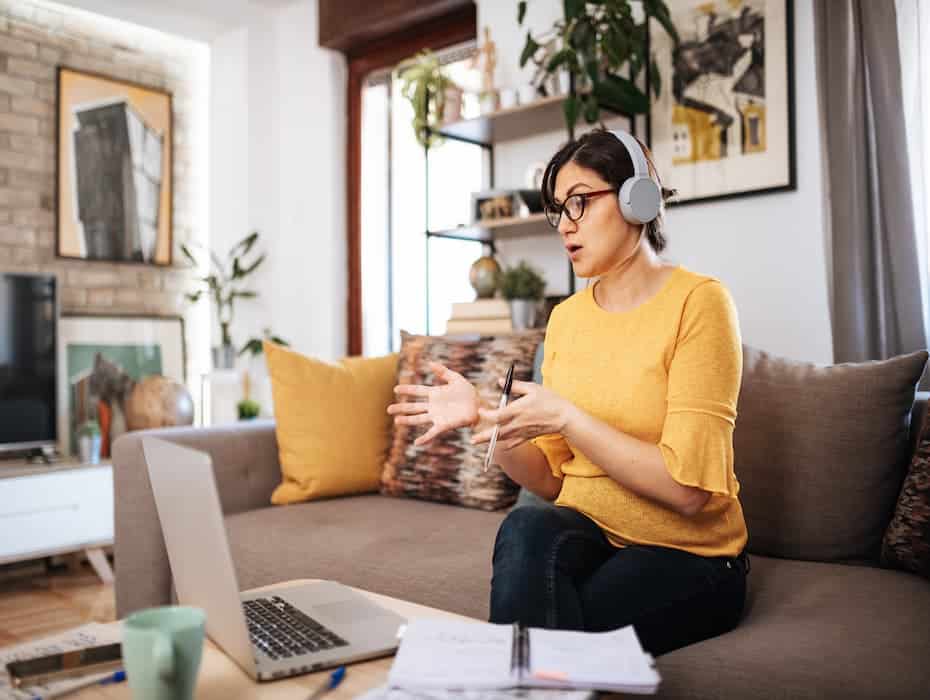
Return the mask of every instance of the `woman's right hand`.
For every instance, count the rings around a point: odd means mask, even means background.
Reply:
[[[443,382],[434,386],[403,384],[394,387],[395,394],[399,397],[410,397],[421,400],[395,403],[388,407],[387,412],[395,417],[394,424],[415,426],[431,424],[429,430],[415,440],[414,445],[419,446],[425,445],[444,432],[458,428],[474,426],[479,420],[478,411],[480,404],[477,390],[461,375],[438,363],[430,362],[429,366],[438,381]]]

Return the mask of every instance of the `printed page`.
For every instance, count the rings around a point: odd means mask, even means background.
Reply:
[[[417,619],[408,623],[388,678],[389,686],[407,689],[500,688],[514,686],[516,677],[511,670],[511,657],[513,634],[513,626],[432,619]]]
[[[121,641],[121,628],[119,622],[109,624],[91,623],[46,638],[10,647],[0,649],[0,700],[30,700],[36,696],[44,696],[52,691],[61,692],[77,682],[77,679],[67,679],[24,689],[13,689],[5,665],[14,661],[79,649],[94,646],[109,644]]]
[[[452,690],[440,689],[408,690],[400,688],[391,688],[386,685],[374,688],[355,700],[594,700],[595,692],[588,690],[543,689],[515,689]]]
[[[652,658],[644,652],[631,625],[611,632],[593,633],[537,629],[530,629],[529,667],[524,682],[528,685],[555,685],[569,687],[644,693],[654,693],[660,679],[652,665]]]

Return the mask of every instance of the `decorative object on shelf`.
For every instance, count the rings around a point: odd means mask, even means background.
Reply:
[[[401,63],[397,70],[398,76],[402,83],[402,94],[410,103],[413,108],[414,116],[412,123],[417,140],[423,147],[433,147],[441,144],[441,139],[436,133],[440,123],[444,121],[445,111],[446,89],[455,84],[446,74],[437,56],[429,50],[424,50],[413,57]]]
[[[243,398],[237,404],[237,414],[239,420],[248,420],[256,418],[260,414],[261,408],[259,403],[251,398],[251,377],[248,371],[244,371],[242,377]]]
[[[518,105],[518,98],[517,91],[512,88],[502,88],[499,92],[499,105],[501,109],[512,109]]]
[[[92,418],[98,421],[101,431],[101,457],[108,457],[113,440],[127,430],[127,401],[138,381],[153,375],[160,375],[179,381],[185,380],[184,326],[181,317],[64,316],[60,319],[59,396],[66,397],[59,407],[59,435],[63,436],[63,450],[75,455],[78,448],[77,427]]]
[[[234,316],[234,304],[237,299],[254,299],[258,295],[256,291],[242,289],[239,285],[262,264],[267,256],[263,253],[251,261],[245,261],[259,239],[259,233],[254,231],[233,246],[227,255],[228,267],[224,265],[215,252],[209,255],[209,272],[198,280],[204,287],[184,296],[193,303],[199,301],[203,294],[208,293],[214,303],[221,332],[221,345],[212,348],[213,364],[216,369],[230,369],[234,365],[236,353],[229,329]],[[181,250],[192,266],[199,267],[199,263],[189,247],[182,243]]]
[[[508,190],[504,189],[494,189],[472,193],[472,211],[475,222],[488,221],[505,218],[520,217],[525,217],[542,211],[541,196],[539,190],[531,189]]]
[[[56,158],[57,202],[57,253],[59,257],[118,262],[138,262],[159,265],[172,265],[172,98],[171,93],[137,84],[59,66],[57,88],[58,143]]]
[[[501,275],[500,287],[504,298],[510,301],[513,325],[515,330],[521,330],[534,327],[538,303],[542,298],[546,283],[542,276],[525,261],[520,261],[516,267],[508,267]]]
[[[125,404],[125,417],[128,431],[174,426],[192,425],[194,421],[194,405],[190,393],[183,384],[167,377],[153,374],[138,381],[130,392]]]
[[[494,112],[498,107],[498,92],[495,87],[494,80],[494,73],[497,63],[497,51],[495,42],[491,39],[490,26],[485,26],[483,31],[484,39],[480,48],[475,51],[469,63],[469,68],[479,68],[481,76],[481,90],[479,94],[482,113]]]
[[[541,161],[537,161],[529,165],[526,170],[524,185],[528,188],[534,190],[541,190],[543,178],[545,173],[546,163]]]
[[[94,419],[90,419],[83,422],[77,430],[78,446],[78,453],[81,463],[86,464],[99,464],[101,455],[101,430],[98,421]]]
[[[451,83],[445,86],[444,95],[444,101],[442,115],[442,123],[449,123],[461,120],[463,112],[464,92],[458,85]]]
[[[497,290],[502,269],[496,259],[487,251],[472,264],[469,271],[469,281],[476,294],[476,299],[489,299],[493,297]]]
[[[662,74],[671,76],[671,88],[655,96],[649,118],[652,155],[658,172],[678,190],[677,204],[796,189],[795,166],[792,0],[736,0],[723,6],[718,14],[715,6],[689,0],[667,0],[673,22],[683,28],[680,44],[672,43],[653,21],[649,27],[653,58]]]
[[[513,329],[510,306],[506,300],[495,298],[479,298],[471,302],[456,302],[452,304],[452,313],[446,328],[446,335],[456,335],[469,334],[494,335],[504,333],[511,333]]]
[[[677,46],[678,36],[665,3],[661,0],[614,0],[602,3],[586,2],[582,0],[565,0],[564,17],[556,21],[550,29],[535,38],[529,31],[519,60],[521,68],[530,60],[542,71],[537,71],[537,86],[545,90],[545,82],[553,77],[558,81],[563,70],[569,76],[568,95],[563,105],[566,126],[572,139],[577,118],[582,115],[589,124],[599,122],[601,106],[625,115],[643,114],[649,110],[649,99],[635,83],[648,61],[648,20],[654,18]],[[658,95],[661,85],[659,73],[653,65],[650,75],[653,88]],[[518,3],[518,24],[522,25],[527,3],[522,1]],[[634,6],[645,14],[645,22],[637,25],[634,20]],[[554,40],[557,51],[550,55]]]
[[[518,101],[520,105],[529,105],[536,101],[539,97],[539,92],[536,86],[532,84],[521,85],[517,88],[518,94]]]

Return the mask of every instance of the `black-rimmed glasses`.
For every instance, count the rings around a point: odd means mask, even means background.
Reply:
[[[585,210],[587,199],[609,193],[617,193],[616,189],[605,189],[596,191],[579,193],[568,196],[563,204],[555,207],[547,207],[545,213],[549,224],[554,228],[558,227],[563,211],[571,222],[577,222],[583,215]]]

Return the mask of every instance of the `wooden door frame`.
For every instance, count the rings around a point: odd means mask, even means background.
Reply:
[[[347,53],[348,72],[347,89],[348,129],[347,134],[347,236],[348,250],[347,355],[361,355],[363,346],[362,323],[361,234],[361,154],[362,90],[365,77],[373,71],[393,66],[422,49],[429,48],[434,50],[473,39],[477,36],[475,5],[470,5],[393,36],[386,37]]]

